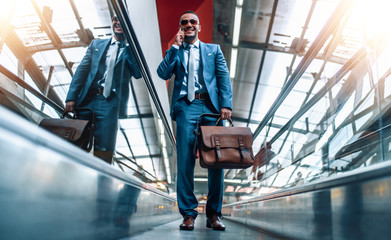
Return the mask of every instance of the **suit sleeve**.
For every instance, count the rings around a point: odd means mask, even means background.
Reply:
[[[71,101],[77,101],[78,97],[84,86],[91,68],[92,52],[93,50],[94,40],[93,40],[87,49],[86,53],[78,67],[72,79],[66,99],[66,102]]]
[[[173,46],[168,50],[167,50],[164,58],[160,64],[159,65],[157,71],[159,77],[165,80],[166,80],[170,79],[173,74],[175,68],[177,55],[179,50]]]
[[[221,50],[219,45],[217,45],[217,51],[215,61],[216,66],[215,70],[216,70],[215,74],[216,74],[217,85],[219,92],[219,98],[220,106],[223,108],[228,108],[232,110],[232,95],[231,80],[230,80],[228,68],[223,54]]]
[[[128,45],[125,49],[128,57],[127,59],[128,59],[129,68],[131,72],[131,74],[134,78],[139,79],[143,76],[141,74],[140,68],[133,53],[131,51],[129,46]]]

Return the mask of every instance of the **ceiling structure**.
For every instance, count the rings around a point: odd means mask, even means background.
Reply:
[[[178,20],[181,13],[187,10],[194,10],[199,15],[202,28],[200,35],[202,41],[220,44],[230,70],[233,89],[233,119],[236,126],[248,126],[254,133],[254,155],[269,141],[272,149],[258,153],[260,160],[253,169],[225,170],[226,201],[233,201],[270,192],[359,167],[366,162],[373,161],[376,150],[364,153],[350,150],[342,145],[352,146],[365,129],[373,128],[382,111],[375,112],[382,103],[375,104],[374,99],[387,102],[389,94],[387,86],[390,59],[383,57],[390,52],[390,39],[388,35],[380,36],[376,31],[380,24],[364,26],[365,21],[375,21],[368,8],[378,12],[383,8],[384,1],[375,1],[368,6],[358,0],[205,0],[186,2],[178,0],[156,0],[162,48],[162,54],[170,47],[178,28]],[[47,0],[22,0],[17,2],[25,6],[22,10],[9,3],[2,14],[0,56],[1,65],[61,106],[64,101],[71,78],[82,58],[88,45],[93,38],[106,38],[111,36],[111,16],[113,12],[106,0],[60,0],[55,2]],[[175,191],[175,154],[173,148],[163,145],[146,87],[139,82],[133,80],[129,103],[128,118],[120,122],[121,127],[118,133],[116,159],[122,163],[115,166],[137,176],[163,190]],[[3,73],[1,77],[1,104],[13,109],[27,118],[37,122],[45,116],[58,117],[58,113],[35,97],[10,83]],[[196,193],[201,197],[206,195],[207,189],[206,185],[207,171],[197,166],[195,172]],[[163,157],[168,153],[171,157],[171,169],[167,171]],[[384,94],[375,94],[382,85]]]

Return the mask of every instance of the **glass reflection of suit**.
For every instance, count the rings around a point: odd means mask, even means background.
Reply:
[[[92,41],[87,50],[85,55],[77,69],[71,82],[66,100],[66,110],[70,111],[77,107],[86,107],[92,109],[96,115],[96,128],[94,138],[94,154],[109,163],[111,163],[114,150],[118,124],[118,119],[126,116],[126,112],[129,93],[129,82],[131,77],[140,78],[141,75],[134,57],[130,51],[129,46],[126,46],[123,36],[118,33],[122,31],[116,18],[114,16],[113,23],[114,37],[109,39],[97,39]],[[113,53],[116,57],[111,94],[107,98],[103,96],[103,91],[107,77],[108,67],[108,61]],[[82,119],[89,119],[87,113],[80,112],[78,116]],[[117,53],[113,50],[117,40],[120,46]]]
[[[138,198],[140,194],[140,189],[136,187],[130,185],[124,184],[123,188],[119,192],[117,201],[115,209],[115,216],[114,223],[116,226],[123,227],[129,227],[129,221],[131,216],[136,212],[137,212],[137,204]]]

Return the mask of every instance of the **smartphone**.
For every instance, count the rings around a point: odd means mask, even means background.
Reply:
[[[183,34],[183,29],[180,27],[179,26],[179,32],[180,30]],[[181,40],[182,43],[183,41],[183,37],[185,36],[182,36],[180,40]]]

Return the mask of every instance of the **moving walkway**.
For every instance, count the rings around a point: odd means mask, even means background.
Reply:
[[[264,161],[253,169],[226,172],[226,186],[235,189],[235,194],[239,194],[239,188],[253,191],[251,197],[232,200],[235,196],[226,193],[229,200],[223,207],[223,215],[227,228],[225,232],[210,231],[204,227],[205,219],[202,213],[196,221],[196,229],[191,232],[181,232],[178,227],[181,219],[173,196],[150,185],[147,178],[139,178],[108,165],[91,155],[41,129],[34,123],[36,119],[49,116],[14,96],[12,104],[20,104],[25,117],[31,112],[30,122],[2,107],[0,113],[0,239],[142,239],[149,238],[174,239],[178,238],[269,239],[391,239],[390,218],[391,205],[390,120],[390,91],[388,87],[391,71],[386,69],[375,80],[373,72],[375,64],[366,62],[374,56],[387,55],[389,39],[376,36],[347,60],[339,65],[334,75],[325,81],[321,87],[314,87],[320,80],[319,76],[311,87],[299,110],[278,126],[275,122],[276,116],[285,109],[283,105],[285,98],[295,90],[294,86],[325,44],[339,23],[335,18],[323,33],[322,42],[318,41],[297,68],[266,116],[255,130],[255,135],[265,137],[273,146],[273,158]],[[154,104],[168,141],[175,147],[175,139],[155,88],[147,65],[125,9],[117,1],[113,1],[114,8],[122,23],[142,71],[145,84]],[[61,101],[56,97],[54,102],[37,93],[43,101],[57,112],[62,112]],[[1,67],[2,75],[17,82],[18,77]],[[293,180],[293,175],[301,172],[304,179]],[[338,42],[333,38],[328,49],[334,49]],[[269,129],[280,127],[272,137]],[[337,16],[344,16],[344,12],[340,9]],[[369,88],[364,85],[365,81],[370,81]],[[25,89],[29,89],[23,82],[19,82]],[[281,178],[286,182],[276,184]],[[270,192],[260,192],[265,189]]]

